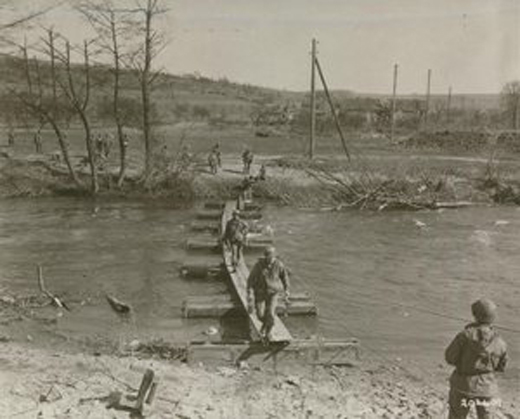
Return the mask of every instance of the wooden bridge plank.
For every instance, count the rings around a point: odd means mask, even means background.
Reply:
[[[247,288],[247,279],[249,276],[249,270],[245,263],[244,258],[241,258],[236,269],[233,269],[231,258],[231,251],[226,246],[222,246],[224,261],[232,283],[234,287],[243,309],[248,313],[251,327],[252,336],[253,340],[259,340],[261,335],[260,332],[262,324],[255,313],[249,313],[248,307]],[[292,336],[278,316],[276,316],[274,325],[271,334],[271,342],[288,342],[292,340]],[[236,201],[227,201],[222,216],[222,231],[225,231],[225,227],[227,222],[231,216],[232,212],[236,207]]]

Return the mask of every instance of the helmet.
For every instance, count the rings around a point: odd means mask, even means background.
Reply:
[[[264,250],[264,256],[274,256],[276,254],[276,250],[274,246],[267,246]]]
[[[496,313],[497,307],[495,303],[489,299],[483,298],[473,303],[471,307],[472,313],[475,319],[476,320],[481,323],[492,324],[496,319]]]

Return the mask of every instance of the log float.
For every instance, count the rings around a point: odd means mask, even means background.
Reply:
[[[198,238],[191,238],[186,241],[186,246],[188,250],[193,250],[221,251],[221,243],[213,237],[204,238],[203,236]],[[272,238],[258,238],[249,239],[247,244],[244,248],[245,253],[264,250],[265,247],[274,243]]]
[[[262,324],[255,313],[250,313],[248,309],[247,286],[247,279],[249,276],[249,271],[242,256],[235,270],[231,262],[231,251],[226,246],[222,246],[222,251],[224,260],[230,279],[240,303],[242,309],[248,313],[252,340],[260,340]],[[274,343],[279,342],[291,342],[292,336],[278,316],[276,315],[274,325],[271,331],[271,337],[270,342]],[[236,207],[236,201],[227,201],[222,214],[222,226],[221,231],[225,231],[225,227],[232,214],[232,212]]]
[[[197,264],[184,264],[180,269],[180,273],[183,278],[188,278],[211,279],[221,277],[222,273],[225,272],[225,268],[221,265]]]
[[[220,227],[213,222],[197,221],[193,221],[190,225],[191,230],[199,232],[208,232],[213,233],[215,234],[219,232]]]
[[[191,307],[202,308],[196,314],[201,314],[204,308],[200,305],[208,304],[207,309],[214,311],[222,310],[225,314],[235,310],[238,315],[248,315],[251,328],[251,335],[253,340],[244,341],[211,343],[207,341],[192,341],[187,348],[187,359],[188,363],[222,364],[229,363],[236,365],[243,361],[265,364],[272,361],[275,371],[280,362],[315,365],[352,365],[352,357],[359,360],[359,341],[354,338],[337,340],[332,340],[316,337],[304,339],[293,339],[289,332],[279,318],[275,318],[275,326],[272,332],[272,341],[267,346],[259,342],[259,331],[261,324],[255,314],[250,314],[247,309],[246,281],[249,273],[243,259],[235,272],[231,272],[230,261],[231,256],[229,250],[220,248],[224,258],[225,264],[221,266],[216,265],[194,266],[186,265],[181,268],[181,274],[191,277],[211,277],[219,271],[223,272],[228,271],[229,276],[238,297],[234,299],[230,296],[190,297],[184,302],[184,307]],[[206,204],[205,209],[223,209],[220,226],[213,226],[211,232],[221,232],[235,207],[235,202],[231,201],[224,204]],[[293,293],[291,300],[293,307],[310,303],[310,296],[306,293]],[[206,225],[211,225],[210,221],[206,221]],[[203,223],[203,220],[194,223]]]
[[[218,234],[220,230],[220,223],[216,224],[214,220],[194,220],[190,225],[190,230],[198,232],[205,232],[214,234]],[[256,234],[260,235],[265,227],[265,226],[259,223],[258,224],[258,220],[254,220],[249,224],[250,232],[248,235],[249,236]]]
[[[216,210],[223,211],[225,207],[226,203],[221,201],[209,201],[204,203],[204,208],[210,210]],[[244,211],[260,211],[263,209],[263,205],[257,204],[251,202],[247,202],[243,205],[245,205]]]
[[[183,315],[187,318],[200,318],[221,317],[226,315],[240,317],[245,315],[243,311],[240,307],[240,303],[228,295],[213,295],[211,296],[195,296],[187,297],[183,305]],[[288,305],[279,305],[277,308],[277,315],[302,315],[317,315],[317,308],[315,304],[311,299],[309,293],[296,293],[292,294]]]
[[[214,221],[221,220],[222,212],[218,211],[212,211],[204,210],[196,212],[196,218],[200,220],[216,220]],[[255,211],[250,212],[248,211],[242,211],[240,216],[244,219],[249,220],[260,220],[262,217],[262,213]],[[233,209],[235,208],[235,204],[233,204]]]

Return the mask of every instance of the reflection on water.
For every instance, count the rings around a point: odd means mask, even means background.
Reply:
[[[520,258],[520,211],[515,208],[487,208],[411,213],[337,213],[298,211],[272,208],[267,211],[267,222],[273,230],[280,253],[294,273],[294,288],[311,292],[317,300],[320,315],[317,320],[289,319],[290,328],[302,337],[311,334],[316,322],[320,333],[332,337],[356,336],[366,345],[395,360],[405,358],[407,367],[416,367],[425,372],[446,376],[446,368],[442,368],[444,347],[464,323],[449,317],[470,319],[469,307],[472,301],[485,295],[497,301],[500,309],[500,324],[520,330]],[[13,200],[0,202],[0,286],[19,293],[36,291],[35,263],[44,265],[48,288],[56,292],[91,301],[62,318],[58,326],[64,334],[102,335],[117,339],[126,336],[160,336],[177,342],[201,337],[201,332],[216,321],[186,321],[181,318],[181,305],[186,296],[228,292],[225,284],[220,282],[188,281],[179,278],[178,270],[183,262],[204,258],[205,262],[218,262],[218,256],[188,255],[184,248],[194,211],[172,209],[166,202],[159,205],[140,202],[91,203],[73,200]],[[105,291],[131,304],[135,312],[135,321],[123,326],[110,310],[104,299]],[[508,377],[517,380],[520,363],[520,334],[502,331],[510,346],[513,368]]]

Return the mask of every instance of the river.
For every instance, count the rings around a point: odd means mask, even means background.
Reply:
[[[268,207],[264,223],[271,225],[280,254],[293,273],[293,289],[310,291],[320,308],[317,320],[290,319],[288,323],[293,332],[302,337],[317,333],[331,338],[358,337],[368,352],[405,369],[423,380],[433,375],[440,384],[449,372],[443,361],[443,349],[464,324],[463,319],[470,319],[470,303],[483,295],[494,299],[499,305],[499,325],[509,329],[500,331],[510,347],[511,365],[505,379],[520,391],[520,334],[512,329],[520,330],[520,209],[512,207],[482,207],[440,211],[375,213],[369,212],[327,212]],[[109,342],[156,338],[179,342],[201,338],[204,330],[217,321],[181,319],[181,307],[185,296],[227,292],[226,284],[218,281],[188,281],[179,277],[179,268],[186,261],[218,262],[218,256],[189,255],[183,246],[190,235],[189,226],[195,211],[175,209],[170,203],[134,201],[94,202],[71,199],[0,200],[0,291],[18,294],[37,293],[35,264],[43,265],[47,288],[75,301],[72,312],[61,317],[56,325],[46,327],[45,333],[36,338],[34,344],[49,345],[65,340]],[[124,326],[103,299],[106,292],[132,304],[135,320]],[[36,333],[20,328],[24,333]]]

